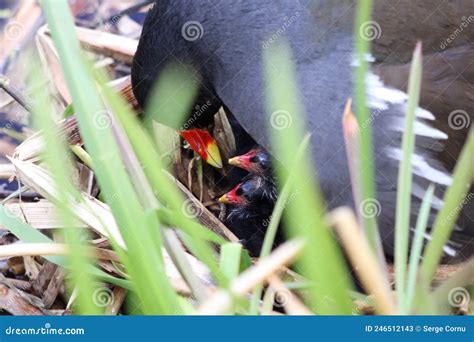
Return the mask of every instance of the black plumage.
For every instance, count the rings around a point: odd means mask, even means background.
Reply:
[[[272,159],[270,154],[264,149],[258,146],[253,148],[245,154],[229,159],[229,164],[242,168],[250,173],[250,175],[246,177],[250,178],[254,175],[261,177],[264,184],[262,187],[262,195],[270,202],[275,203],[277,198],[277,188],[275,176],[273,172]]]
[[[209,111],[199,118],[204,124],[223,103],[234,115],[246,132],[261,146],[271,152],[268,131],[273,128],[265,113],[266,109],[262,51],[282,39],[287,39],[292,50],[301,103],[305,109],[304,122],[311,134],[311,148],[321,186],[329,209],[342,205],[354,205],[352,197],[341,124],[341,115],[345,101],[352,93],[353,35],[354,0],[332,0],[296,1],[289,0],[229,1],[181,1],[159,0],[146,19],[132,71],[134,91],[139,102],[144,103],[151,87],[163,68],[170,63],[189,64],[197,71],[200,89],[196,105],[210,101]],[[473,30],[463,30],[454,41],[443,47],[441,43],[452,34],[461,16],[474,10],[474,3],[470,0],[442,3],[433,0],[421,1],[402,0],[394,4],[387,0],[377,1],[374,11],[375,36],[368,36],[372,40],[374,65],[379,65],[376,71],[382,78],[371,72],[367,75],[369,106],[372,111],[372,119],[375,160],[375,181],[380,209],[378,219],[385,251],[391,257],[394,252],[394,222],[400,142],[406,108],[406,94],[383,83],[390,75],[390,68],[409,62],[416,39],[422,39],[425,55],[440,53],[448,59],[452,48],[460,49],[460,64],[471,65],[472,45],[466,45],[466,41],[474,41]],[[460,73],[446,68],[444,75],[434,76],[439,70],[435,67],[424,69],[424,81],[439,83],[441,92],[448,86],[453,94],[465,94],[464,109],[457,100],[446,97],[445,107],[420,103],[427,111],[418,111],[416,127],[417,141],[414,159],[414,188],[412,202],[412,223],[415,222],[422,196],[429,183],[435,183],[437,191],[432,213],[436,214],[442,204],[443,193],[451,181],[450,166],[441,155],[447,151],[456,158],[469,129],[447,130],[444,124],[453,110],[461,109],[467,113],[467,119],[473,122],[472,78],[465,83],[456,82]],[[445,248],[444,261],[462,261],[474,253],[473,204],[462,207],[461,219],[451,240]],[[186,30],[192,25],[198,35],[190,36]],[[403,90],[405,79],[400,84],[390,83]],[[420,23],[418,18],[431,18]],[[430,84],[423,84],[424,89],[430,89]]]
[[[269,183],[263,178],[255,175],[250,175],[237,185],[230,191],[221,197],[220,201],[227,204],[228,210],[225,220],[225,224],[241,239],[243,244],[249,251],[252,256],[259,256],[265,236],[270,221],[275,202],[267,196]],[[278,229],[273,246],[276,246],[281,243],[283,239],[281,229]]]

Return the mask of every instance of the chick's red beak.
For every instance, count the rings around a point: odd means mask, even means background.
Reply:
[[[227,204],[239,205],[244,204],[244,201],[242,197],[237,194],[237,192],[239,189],[241,184],[239,184],[231,190],[230,191],[219,198],[219,202]]]
[[[228,162],[231,166],[232,165],[239,167],[248,171],[251,171],[251,159],[256,156],[256,150],[253,149],[243,155],[234,157],[229,159]]]
[[[207,130],[201,129],[192,129],[188,130],[183,130],[179,131],[180,135],[187,141],[192,149],[201,156],[201,158],[209,164],[217,168],[222,168],[223,163],[220,154],[218,146],[214,138],[210,134]]]

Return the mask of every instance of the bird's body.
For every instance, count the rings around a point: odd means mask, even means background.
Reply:
[[[199,75],[201,88],[195,104],[210,102],[209,110],[199,118],[204,124],[223,103],[253,139],[261,146],[272,151],[268,133],[273,125],[266,115],[265,86],[262,51],[279,40],[286,39],[292,51],[298,91],[305,110],[304,123],[311,134],[311,152],[328,209],[343,205],[355,206],[353,202],[341,123],[341,117],[346,100],[352,93],[354,0],[336,0],[294,1],[290,0],[228,1],[181,1],[159,0],[146,19],[132,71],[134,91],[139,102],[144,104],[149,91],[163,68],[171,63],[192,65]],[[400,149],[408,96],[404,93],[406,78],[391,82],[397,89],[387,86],[381,78],[389,79],[389,68],[367,74],[368,104],[372,112],[375,165],[375,182],[381,210],[378,220],[385,251],[391,257],[394,252],[394,228],[398,166],[401,154]],[[445,150],[456,156],[460,149],[459,142],[464,140],[468,131],[447,132],[440,122],[445,123],[451,109],[456,109],[456,103],[449,103],[446,108],[439,109],[425,105],[429,110],[418,109],[415,127],[417,137],[413,165],[414,178],[412,206],[412,224],[416,219],[422,196],[429,183],[434,183],[437,190],[433,205],[433,216],[440,209],[445,188],[452,182],[450,166],[440,156]],[[445,247],[445,261],[463,260],[474,253],[474,227],[472,205],[462,210],[467,223],[457,228],[459,237]],[[414,40],[403,37],[403,45],[394,57],[386,43],[394,45],[395,37],[386,37],[382,28],[380,45],[374,40],[374,59],[377,64],[386,61],[399,67],[408,62],[414,47]],[[429,7],[431,0],[426,2],[426,12],[437,18],[426,21],[426,25],[407,25],[411,38],[431,30],[440,40],[447,29],[440,30],[430,29],[430,25],[443,25],[443,19]],[[376,8],[375,19],[381,14],[380,23],[393,22],[403,28],[404,22],[396,23],[397,14],[380,9],[381,0]],[[465,111],[471,121],[474,110],[472,87],[468,89]],[[458,77],[457,73],[447,73],[439,77],[447,86]],[[421,1],[410,2],[402,1],[404,6],[415,6],[417,14],[425,8]],[[424,51],[436,50],[435,39],[430,37]],[[404,36],[390,26],[385,31]],[[425,80],[436,70],[425,70]],[[474,7],[468,0],[459,2]],[[470,55],[474,47],[465,47]]]

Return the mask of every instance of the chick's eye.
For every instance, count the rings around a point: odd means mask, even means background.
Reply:
[[[243,190],[240,188],[238,188],[235,193],[236,193],[237,196],[241,196],[243,194]]]

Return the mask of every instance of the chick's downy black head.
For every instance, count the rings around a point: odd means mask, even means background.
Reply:
[[[261,200],[263,191],[264,181],[261,177],[256,176],[256,177],[249,178],[238,184],[231,190],[219,198],[220,202],[234,206],[245,207],[258,203]]]
[[[229,164],[242,168],[252,173],[263,177],[267,177],[271,175],[272,171],[272,163],[270,154],[264,149],[260,148],[255,148],[246,153],[246,154],[229,159]]]
[[[264,178],[258,176],[254,176],[246,179],[237,185],[230,191],[219,198],[219,202],[227,204],[231,207],[228,218],[237,217],[241,218],[248,217],[265,217],[271,215],[271,213],[275,202],[266,194],[272,189],[269,189],[270,185]]]
[[[237,235],[242,241],[244,245],[249,251],[251,255],[255,256],[259,255],[271,217],[275,202],[268,195],[269,189],[272,185],[263,177],[252,175],[247,178],[219,199],[220,203],[225,203],[229,205],[229,210],[225,222],[229,229]],[[275,237],[274,243],[274,247],[280,244],[284,240],[280,227]]]

